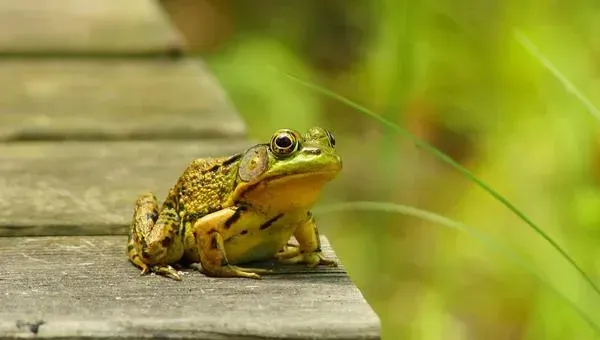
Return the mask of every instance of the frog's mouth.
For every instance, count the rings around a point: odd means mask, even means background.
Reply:
[[[337,175],[337,171],[330,170],[316,172],[274,176],[258,182],[243,189],[238,197],[242,201],[255,207],[262,211],[281,212],[310,209],[318,199],[324,185]]]
[[[325,180],[327,181],[333,179],[339,172],[339,170],[331,168],[333,169],[326,169],[312,172],[304,173],[298,173],[278,174],[268,177],[262,179],[261,182],[279,182],[283,181],[306,180]]]
[[[243,200],[256,205],[269,206],[271,207],[276,206],[283,210],[295,207],[307,207],[313,204],[318,197],[324,185],[331,180],[338,174],[339,170],[334,168],[330,168],[312,172],[292,174],[280,174],[265,178],[255,183],[249,183],[242,188],[239,188],[239,197]]]
[[[275,174],[271,176],[263,178],[255,183],[248,183],[246,187],[243,191],[245,193],[253,190],[262,185],[270,187],[294,183],[297,182],[307,182],[303,184],[310,185],[311,181],[322,185],[331,180],[339,173],[339,169],[334,168],[311,172],[295,173],[289,173]]]

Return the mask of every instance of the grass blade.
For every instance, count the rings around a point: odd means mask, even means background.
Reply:
[[[536,270],[524,259],[515,251],[494,240],[472,227],[444,216],[431,212],[408,206],[393,203],[369,201],[355,201],[323,206],[313,209],[314,213],[329,213],[352,210],[357,210],[378,211],[392,213],[398,213],[419,218],[426,221],[461,231],[476,239],[505,257],[516,265],[522,268],[531,274],[545,286],[568,304],[582,319],[586,321],[595,332],[600,336],[600,326],[593,321],[591,317],[576,304],[559,291],[555,286]]]
[[[288,77],[294,81],[317,92],[343,103],[374,119],[383,125],[393,130],[411,140],[416,145],[424,149],[441,160],[452,166],[467,178],[489,193],[493,197],[500,202],[521,219],[530,227],[544,239],[548,242],[577,270],[582,277],[600,297],[600,289],[591,278],[573,259],[562,247],[522,212],[496,191],[486,184],[471,172],[453,159],[432,145],[412,134],[408,131],[381,116],[343,96],[321,87],[302,80],[289,74],[283,73]]]
[[[590,114],[600,121],[600,110],[571,82],[555,67],[555,65],[540,52],[538,47],[523,33],[516,29],[512,31],[514,38],[536,59],[559,80],[565,88],[565,90],[575,96],[580,101]]]

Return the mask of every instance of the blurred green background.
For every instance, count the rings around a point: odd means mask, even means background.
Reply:
[[[392,202],[428,210],[456,219],[508,246],[532,263],[554,286],[599,324],[600,298],[552,247],[504,206],[452,168],[358,112],[269,70],[269,66],[324,86],[375,111],[436,146],[475,173],[526,214],[562,246],[596,281],[600,281],[600,218],[598,122],[578,99],[515,38],[514,29],[524,33],[575,87],[599,105],[600,77],[600,2],[591,0],[522,2],[493,0],[367,1],[227,1],[167,0],[161,1],[190,44],[214,72],[247,123],[251,138],[265,140],[276,128],[289,127],[301,130],[316,124],[334,131],[345,166],[343,174],[326,189],[321,204],[360,200]],[[352,278],[381,318],[384,339],[591,339],[597,335],[567,303],[533,276],[467,234],[407,216],[379,212],[353,211],[316,215],[322,231],[327,234]]]

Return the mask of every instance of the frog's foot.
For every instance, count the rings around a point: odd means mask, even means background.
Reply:
[[[168,278],[170,278],[177,281],[181,281],[181,278],[177,270],[169,265],[164,266],[162,265],[154,265],[150,266],[147,266],[143,268],[141,273],[142,275],[146,275],[152,272],[158,275],[164,276]]]
[[[337,262],[329,259],[324,256],[321,252],[317,251],[303,253],[297,248],[297,254],[290,256],[286,256],[292,254],[292,251],[285,253],[286,257],[279,256],[283,253],[279,253],[275,256],[280,263],[289,264],[305,264],[309,267],[315,267],[319,265],[324,265],[332,267],[337,267]]]
[[[240,277],[256,279],[261,279],[261,276],[258,274],[265,274],[272,273],[272,270],[260,268],[245,268],[232,265],[225,265],[217,268],[213,268],[210,272],[205,270],[200,263],[193,263],[189,267],[200,272],[208,276],[217,277]]]
[[[135,253],[131,260],[135,266],[141,269],[141,275],[146,275],[152,273],[152,272],[175,280],[180,281],[181,279],[176,269],[170,266],[149,265],[142,261],[140,256]]]
[[[128,240],[127,253],[131,262],[140,269],[142,275],[153,273],[179,281],[182,280],[177,270],[167,264],[169,256],[173,257],[172,250],[165,246],[165,243],[172,244],[175,232],[177,230],[179,221],[178,216],[170,209],[166,209],[159,212],[159,208],[155,195],[151,193],[148,193],[140,196],[136,202]]]

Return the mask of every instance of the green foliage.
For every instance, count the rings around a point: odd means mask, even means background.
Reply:
[[[598,292],[592,280],[600,276],[600,195],[598,189],[598,111],[593,94],[600,92],[600,76],[597,71],[600,10],[593,2],[440,1],[415,2],[382,0],[323,10],[332,4],[317,2],[278,12],[275,5],[255,22],[266,27],[249,35],[241,24],[237,37],[207,61],[248,123],[252,137],[267,139],[273,129],[285,126],[301,129],[318,123],[334,130],[345,167],[340,177],[325,190],[324,202],[383,201],[391,203],[338,203],[346,206],[334,214],[318,214],[318,223],[330,239],[352,278],[381,318],[385,339],[589,339],[597,336]],[[323,66],[301,48],[312,42],[338,59],[339,65]],[[330,91],[327,96],[285,78],[270,68],[317,82]],[[304,20],[311,11],[329,19],[311,22],[311,36],[305,36],[301,19],[295,20],[294,11]],[[351,38],[328,33],[339,29],[340,22],[350,26]],[[365,120],[356,110],[368,107],[382,115],[366,112],[376,119]],[[398,132],[423,147],[420,152],[404,139],[394,138]],[[381,213],[381,209],[419,217],[415,218]],[[433,222],[449,228],[425,228]],[[356,50],[352,55],[332,52]],[[340,99],[354,109],[338,104]],[[424,211],[436,211],[447,218]]]
[[[315,213],[330,213],[348,211],[358,211],[362,210],[373,211],[378,211],[388,213],[398,213],[414,217],[445,227],[458,230],[467,234],[482,243],[490,250],[498,253],[536,278],[539,282],[545,286],[564,302],[584,320],[585,320],[597,335],[600,336],[600,327],[597,323],[593,321],[592,317],[582,310],[579,306],[564,295],[536,269],[526,260],[519,255],[518,252],[477,231],[477,229],[443,216],[413,207],[386,202],[359,201],[333,204],[315,209]]]
[[[366,115],[378,121],[382,124],[400,134],[410,139],[418,146],[424,149],[446,163],[450,165],[487,192],[513,212],[523,221],[532,228],[558,251],[580,274],[600,296],[600,289],[594,282],[561,246],[520,210],[499,193],[486,184],[470,171],[441,151],[425,141],[418,138],[406,130],[377,114],[359,105],[344,97],[316,85],[305,82],[295,77],[289,76],[294,80],[312,89],[342,102],[352,107],[361,113]]]
[[[297,72],[304,75],[310,75],[310,70],[293,54],[282,44],[275,40],[260,36],[241,37],[224,52],[213,58],[208,60],[209,65],[219,80],[226,89],[228,94],[246,117],[256,117],[252,119],[247,119],[247,123],[253,135],[261,136],[270,133],[284,125],[293,126],[298,129],[307,129],[319,114],[319,100],[309,93],[278,77],[265,71],[265,65],[272,65],[276,67]]]

